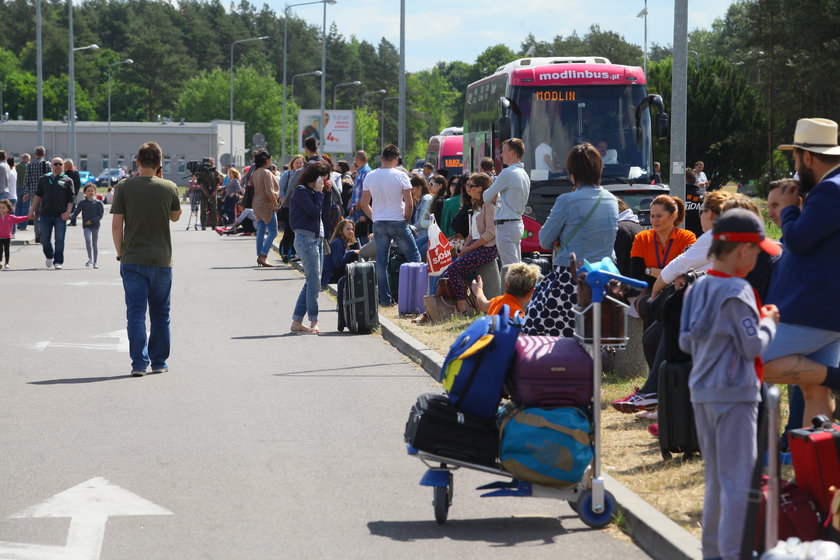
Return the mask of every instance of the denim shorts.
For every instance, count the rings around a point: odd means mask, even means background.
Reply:
[[[833,331],[782,322],[777,326],[776,335],[768,348],[762,356],[764,362],[768,362],[782,357],[796,355],[803,355],[816,362],[828,366],[837,366],[840,361],[840,332]]]

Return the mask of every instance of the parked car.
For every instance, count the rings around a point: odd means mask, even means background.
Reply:
[[[97,183],[96,178],[90,172],[86,171],[79,171],[80,181],[83,188],[90,183],[96,185]]]
[[[97,184],[100,186],[114,186],[122,177],[120,169],[107,169],[102,171],[102,172],[97,179]]]

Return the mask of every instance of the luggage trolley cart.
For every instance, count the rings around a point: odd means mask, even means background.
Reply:
[[[584,523],[593,528],[603,528],[611,522],[616,510],[615,498],[606,490],[601,470],[600,399],[602,365],[601,354],[602,344],[619,347],[626,343],[626,337],[611,337],[602,342],[601,325],[601,306],[605,298],[620,306],[626,318],[626,310],[629,306],[607,295],[607,287],[610,281],[614,280],[636,289],[644,289],[648,284],[637,280],[619,275],[613,266],[600,263],[588,264],[583,268],[587,273],[585,280],[592,290],[592,302],[585,309],[577,310],[576,331],[575,338],[586,347],[593,359],[593,403],[591,407],[593,426],[593,460],[578,483],[565,488],[554,488],[518,480],[497,465],[491,466],[472,463],[430,453],[408,446],[408,454],[419,458],[428,468],[420,480],[420,485],[432,487],[434,513],[437,523],[442,524],[446,522],[454,493],[454,471],[460,468],[472,469],[507,478],[508,480],[492,482],[478,487],[478,491],[488,491],[480,497],[532,497],[560,499],[566,501]],[[584,326],[587,313],[591,313],[591,333]]]

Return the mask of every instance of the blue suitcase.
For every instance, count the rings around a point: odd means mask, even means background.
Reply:
[[[503,305],[498,315],[492,315],[481,317],[471,324],[452,344],[442,367],[440,379],[452,403],[461,410],[485,419],[492,418],[497,412],[501,399],[504,384],[515,354],[516,342],[521,329],[521,318],[509,318],[509,309],[507,305]]]
[[[425,312],[424,297],[426,293],[428,281],[427,263],[402,263],[399,270],[398,305],[398,310],[399,314],[419,314]]]

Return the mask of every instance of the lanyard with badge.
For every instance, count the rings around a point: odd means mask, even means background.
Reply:
[[[668,264],[668,257],[674,240],[673,238],[669,239],[666,250],[665,249],[664,259],[661,259],[659,246],[658,235],[655,234],[654,237],[655,250],[658,268],[661,269]]]

